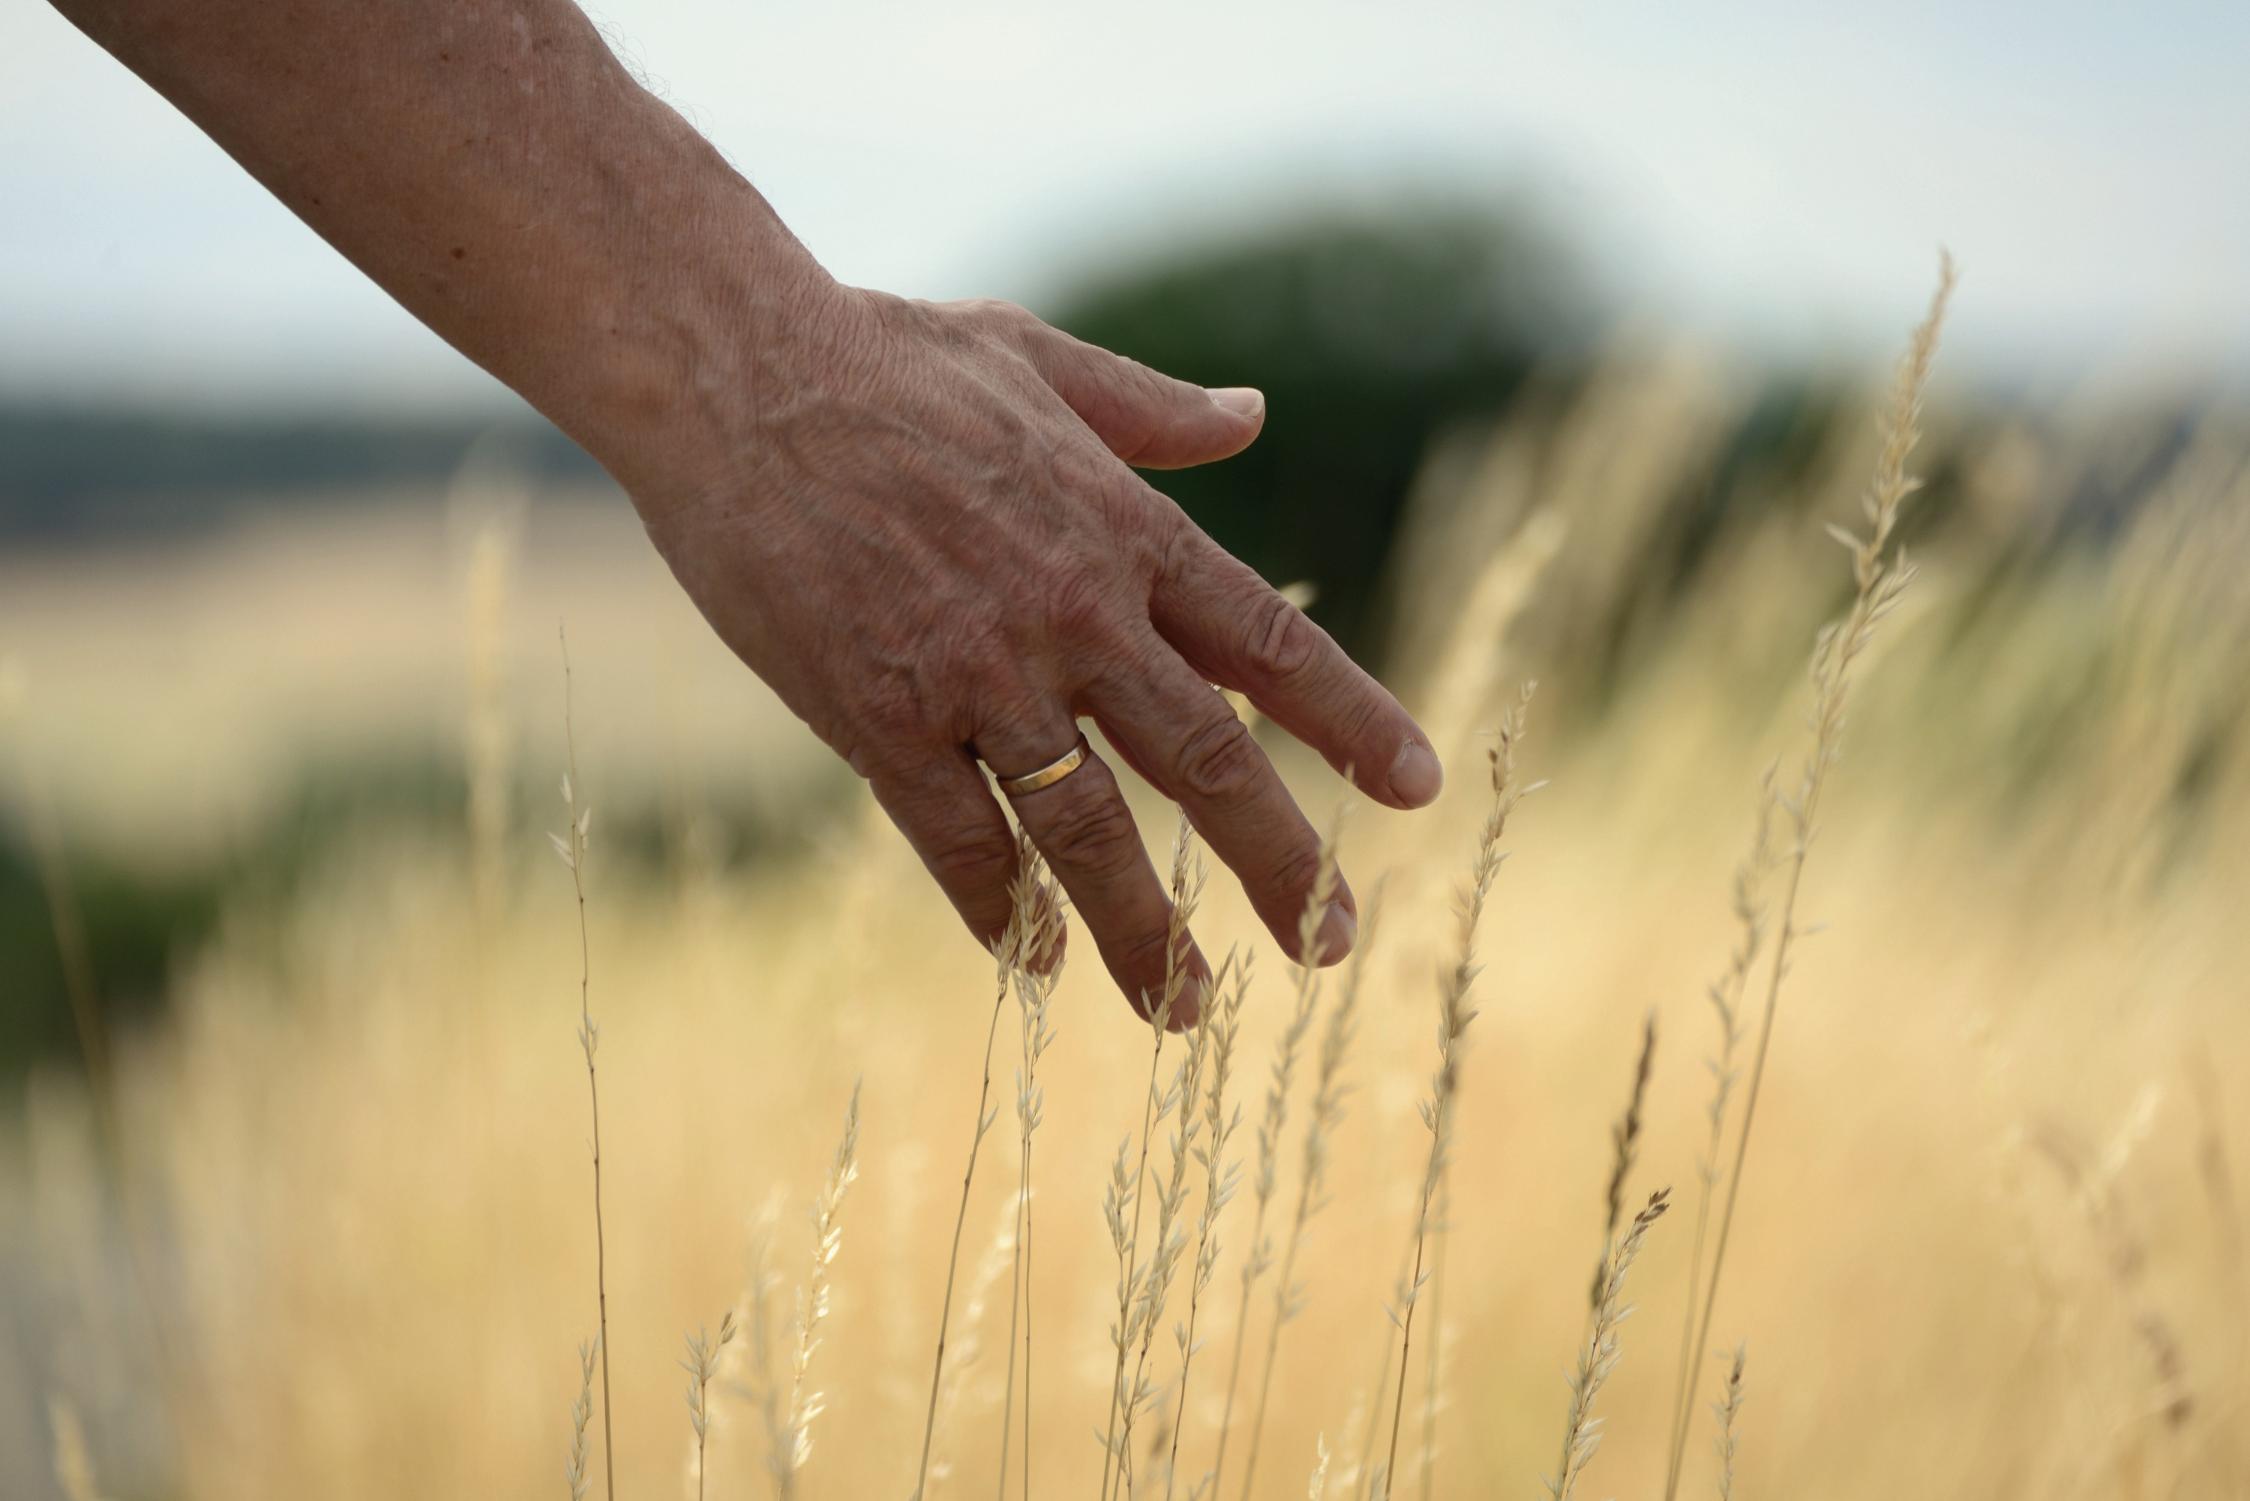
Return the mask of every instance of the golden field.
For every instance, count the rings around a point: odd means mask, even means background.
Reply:
[[[6,732],[65,847],[191,851],[252,820],[293,761],[383,740],[435,745],[462,764],[469,797],[450,826],[365,819],[276,897],[236,903],[172,968],[163,1020],[116,1040],[114,1165],[79,1070],[34,1072],[0,1139],[12,1344],[0,1364],[0,1488],[79,1485],[85,1494],[232,1498],[563,1495],[582,1342],[597,1322],[576,901],[545,834],[565,827],[559,619],[570,627],[598,1054],[616,1489],[632,1497],[696,1493],[681,1337],[753,1311],[753,1244],[770,1247],[773,1368],[786,1372],[792,1294],[813,1258],[810,1213],[856,1084],[859,1149],[808,1384],[826,1397],[793,1489],[809,1498],[911,1495],[994,975],[873,805],[707,636],[618,508],[519,501],[478,480],[446,505],[228,535],[197,554],[0,563],[0,650],[18,664]],[[2250,1488],[2250,1277],[2240,1224],[2250,1113],[2236,1086],[2250,1052],[2250,752],[2241,651],[2250,641],[2250,433],[2212,416],[2177,441],[2125,393],[2085,399],[2053,423],[1956,429],[1939,387],[1908,533],[1923,572],[1867,657],[1812,849],[1712,1345],[1748,1348],[1732,1486],[1737,1496],[2220,1497]],[[1726,371],[1681,351],[1631,350],[1566,408],[1463,434],[1431,457],[1396,584],[1389,678],[1447,754],[1449,792],[1428,812],[1345,811],[1341,858],[1363,900],[1385,879],[1324,1207],[1310,1222],[1255,1493],[1304,1495],[1324,1442],[1327,1496],[1365,1496],[1390,1423],[1394,1304],[1421,1193],[1440,976],[1488,794],[1480,763],[1519,680],[1540,678],[1519,769],[1548,783],[1516,810],[1482,932],[1453,1141],[1443,1280],[1421,1302],[1396,1495],[1533,1495],[1554,1472],[1603,1224],[1603,1186],[1645,1016],[1656,1016],[1654,1072],[1629,1202],[1670,1184],[1675,1207],[1648,1239],[1582,1495],[1661,1495],[1716,1027],[1704,993],[1735,940],[1728,895],[1771,763],[1789,784],[1808,745],[1806,655],[1851,585],[1824,521],[1852,522],[1877,448],[1872,421],[1842,423],[1791,503],[1747,486],[1661,598],[1638,563],[1670,526],[1676,476],[1706,470],[1748,400]],[[1034,1157],[1031,1412],[1025,1495],[1099,1486],[1117,1277],[1101,1206],[1112,1157],[1142,1119],[1150,1034],[1083,958],[1062,974]],[[993,1488],[1008,1367],[1017,1049],[1010,1001],[992,1068],[997,1107],[970,1193],[930,1494]],[[1294,976],[1218,869],[1197,926],[1206,950],[1257,953],[1234,1077],[1247,1162]],[[1179,1495],[1191,1495],[1215,1442],[1251,1205],[1247,1185],[1225,1217],[1182,1434]],[[774,1490],[749,1334],[726,1347],[711,1398],[706,1495]],[[2134,501],[2114,529],[2070,529],[2062,501],[2100,481]],[[1715,1494],[1711,1363],[1681,1493]],[[1321,767],[1268,740],[1317,823],[1340,789]],[[1297,1175],[1310,1062],[1300,1063],[1281,1159],[1283,1211]],[[611,808],[653,809],[651,849],[612,858]],[[707,806],[756,809],[760,848],[736,849]],[[1420,1461],[1430,1331],[1439,1379],[1428,1482]],[[1249,1317],[1253,1371],[1272,1311],[1269,1273]],[[1178,1363],[1166,1317],[1152,1360],[1164,1383]],[[1170,816],[1151,799],[1143,823],[1161,854]]]

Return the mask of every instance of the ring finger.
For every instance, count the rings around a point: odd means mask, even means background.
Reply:
[[[1087,748],[1081,763],[1060,778],[1010,797],[1016,815],[1083,917],[1115,981],[1144,1016],[1159,1003],[1166,987],[1173,906],[1151,863],[1136,824],[1111,771]],[[1076,722],[1059,707],[1037,723],[999,728],[978,736],[975,748],[981,759],[1003,781],[1052,765],[1079,743]],[[1209,969],[1191,937],[1183,934],[1182,985],[1168,1021],[1175,1030],[1193,1024]]]

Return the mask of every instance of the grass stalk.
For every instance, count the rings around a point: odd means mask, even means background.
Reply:
[[[920,1501],[926,1491],[940,1398],[960,1254],[973,1181],[982,1143],[997,1119],[997,1108],[990,1104],[992,1061],[1000,1016],[1011,991],[1011,978],[1024,940],[1019,910],[994,946],[996,966],[995,997],[990,1013],[971,1143],[968,1151],[956,1220],[948,1254],[923,1440],[911,1501]]]
[[[1170,883],[1172,911],[1167,938],[1167,960],[1163,994],[1153,1001],[1143,995],[1142,1009],[1152,1029],[1151,1059],[1136,1164],[1129,1178],[1123,1169],[1132,1138],[1121,1143],[1105,1195],[1104,1212],[1118,1266],[1118,1311],[1110,1332],[1116,1355],[1103,1440],[1105,1455],[1100,1495],[1106,1501],[1113,1495],[1113,1482],[1130,1462],[1120,1431],[1121,1416],[1129,1420],[1125,1365],[1136,1338],[1140,1270],[1139,1253],[1149,1155],[1154,1131],[1171,1109],[1171,1095],[1158,1089],[1162,1055],[1172,1011],[1185,983],[1190,923],[1201,894],[1204,871],[1193,855],[1193,832],[1183,813],[1175,834]]]
[[[571,1448],[566,1465],[566,1477],[571,1501],[584,1501],[590,1482],[590,1450],[589,1427],[593,1409],[593,1386],[596,1358],[595,1341],[585,1341],[580,1343],[581,1387],[571,1410],[573,1432]]]
[[[685,1339],[686,1354],[680,1363],[689,1375],[686,1398],[695,1445],[696,1501],[705,1501],[709,1418],[709,1389],[717,1373],[722,1353],[737,1333],[736,1314],[730,1309],[722,1317],[716,1337],[701,1329]]]
[[[1668,1189],[1657,1189],[1619,1236],[1612,1236],[1593,1290],[1593,1314],[1570,1381],[1571,1398],[1557,1475],[1547,1483],[1551,1501],[1570,1501],[1576,1484],[1599,1447],[1602,1437],[1601,1421],[1593,1416],[1594,1401],[1620,1358],[1618,1328],[1632,1309],[1622,1301],[1622,1285],[1649,1231],[1668,1209]]]
[[[1024,1364],[1023,1413],[1024,1491],[1028,1501],[1033,1450],[1030,1281],[1032,1269],[1033,1137],[1042,1117],[1043,1095],[1037,1081],[1037,1065],[1055,1035],[1048,1020],[1050,1001],[1059,978],[1063,909],[1059,892],[1047,881],[1036,851],[1024,840],[1012,892],[1013,910],[1003,948],[1003,964],[1012,967],[1012,987],[1018,1001],[1021,1060],[1017,1076],[1016,1108],[1019,1125],[1019,1180],[1016,1198],[1015,1244],[1012,1258],[1009,1350],[1003,1394],[1003,1421],[996,1493],[1005,1500],[1020,1318]]]
[[[1587,1338],[1571,1381],[1573,1400],[1553,1487],[1561,1501],[1599,1442],[1598,1425],[1591,1415],[1591,1403],[1616,1356],[1615,1329],[1630,1310],[1618,1304],[1619,1284],[1637,1249],[1637,1241],[1667,1208],[1669,1189],[1656,1192],[1631,1227],[1624,1224],[1625,1190],[1637,1161],[1648,1086],[1652,1077],[1657,1035],[1653,1010],[1645,1019],[1626,1109],[1612,1130],[1612,1161],[1604,1195],[1605,1213],[1603,1240],[1588,1295]]]
[[[1134,1313],[1139,1345],[1120,1423],[1119,1494],[1135,1494],[1132,1442],[1140,1411],[1157,1400],[1148,1376],[1153,1345],[1188,1238],[1182,1215],[1190,1192],[1189,1165],[1200,1153],[1198,1141],[1203,1121],[1198,1109],[1212,1057],[1219,1007],[1206,995],[1188,1039],[1188,1051],[1168,1089],[1172,1125],[1166,1170],[1158,1182],[1154,1241],[1137,1279]]]
[[[856,1082],[847,1109],[842,1135],[812,1210],[813,1241],[807,1280],[797,1293],[791,1368],[791,1393],[785,1421],[786,1446],[771,1457],[780,1501],[793,1501],[796,1476],[811,1456],[811,1425],[825,1408],[821,1394],[810,1386],[810,1363],[818,1344],[818,1332],[830,1309],[832,1268],[840,1248],[840,1206],[859,1173],[857,1153],[861,1090]]]
[[[751,1236],[749,1252],[749,1282],[747,1292],[747,1357],[750,1375],[744,1386],[759,1415],[766,1441],[768,1471],[778,1479],[779,1460],[789,1446],[787,1416],[782,1404],[780,1383],[775,1375],[773,1301],[782,1280],[774,1265],[773,1240],[777,1228],[770,1209],[760,1214]]]
[[[1706,1109],[1707,1135],[1698,1160],[1696,1205],[1687,1276],[1688,1298],[1683,1315],[1669,1442],[1678,1444],[1682,1428],[1690,1422],[1693,1397],[1692,1365],[1703,1260],[1732,1094],[1740,1076],[1738,1053],[1744,1034],[1740,1008],[1767,932],[1766,888],[1773,860],[1771,832],[1777,799],[1772,769],[1764,777],[1750,849],[1733,876],[1732,909],[1737,935],[1725,971],[1707,986],[1706,995],[1719,1031],[1718,1051],[1706,1061],[1712,1078],[1712,1094]]]
[[[605,1496],[615,1501],[614,1458],[606,1287],[606,1238],[602,1202],[602,1161],[598,1080],[596,1060],[600,1031],[590,1016],[590,946],[584,873],[593,809],[581,805],[575,751],[573,683],[566,633],[558,627],[563,667],[566,771],[560,787],[567,818],[567,834],[548,836],[571,873],[576,906],[581,965],[581,1016],[578,1034],[588,1078],[590,1113],[593,1211],[596,1247],[597,1325],[595,1344],[600,1360]]]
[[[1605,1193],[1604,1254],[1596,1269],[1589,1297],[1589,1308],[1598,1303],[1607,1256],[1622,1221],[1625,1189],[1637,1160],[1648,1085],[1651,1079],[1657,1037],[1656,1018],[1653,1010],[1645,1016],[1642,1043],[1637,1056],[1627,1108],[1612,1130],[1612,1166]]]
[[[1215,1272],[1221,1245],[1217,1232],[1220,1217],[1236,1193],[1240,1169],[1226,1160],[1226,1149],[1241,1121],[1239,1105],[1230,1115],[1226,1107],[1227,1086],[1232,1073],[1232,1061],[1253,966],[1251,955],[1231,956],[1222,971],[1231,973],[1232,982],[1215,1004],[1205,1007],[1210,1031],[1208,1072],[1210,1081],[1204,1096],[1204,1142],[1196,1151],[1205,1172],[1203,1207],[1199,1220],[1187,1316],[1178,1336],[1181,1357],[1175,1416],[1171,1425],[1171,1443],[1166,1465],[1166,1501],[1175,1496],[1180,1445],[1186,1423],[1190,1373],[1197,1346],[1195,1337],[1200,1307]]]
[[[1370,1389],[1374,1399],[1366,1401],[1358,1454],[1349,1474],[1360,1494],[1369,1497],[1378,1495],[1378,1484],[1387,1485],[1384,1473],[1376,1459],[1376,1446],[1381,1437],[1383,1415],[1380,1398],[1390,1390],[1391,1364],[1395,1343],[1390,1336],[1390,1327],[1386,1325],[1381,1342],[1376,1380]],[[1403,1279],[1407,1274],[1407,1264],[1402,1260],[1399,1275]]]
[[[1426,1249],[1431,1232],[1437,1191],[1450,1158],[1453,1120],[1459,1087],[1462,1038],[1477,1013],[1466,1004],[1480,967],[1475,954],[1478,929],[1505,852],[1500,849],[1510,814],[1530,789],[1517,785],[1514,762],[1535,684],[1526,682],[1514,707],[1503,718],[1496,744],[1488,754],[1492,803],[1479,833],[1470,880],[1459,910],[1459,945],[1454,968],[1441,978],[1439,990],[1438,1066],[1432,1077],[1430,1097],[1422,1104],[1422,1118],[1430,1138],[1414,1232],[1414,1250],[1409,1277],[1401,1287],[1395,1316],[1400,1332],[1398,1376],[1383,1483],[1385,1495],[1394,1489],[1416,1310],[1424,1285]]]
[[[1448,1247],[1450,1243],[1450,1174],[1441,1174],[1437,1198],[1433,1268],[1429,1285],[1430,1313],[1426,1351],[1421,1440],[1418,1460],[1420,1501],[1433,1501],[1437,1419],[1441,1397],[1443,1313]]]
[[[1273,1247],[1266,1233],[1267,1219],[1279,1186],[1279,1163],[1297,1060],[1315,1017],[1321,971],[1317,963],[1296,966],[1296,981],[1289,1019],[1277,1039],[1257,1139],[1256,1172],[1253,1180],[1254,1210],[1247,1252],[1243,1263],[1227,1385],[1213,1462],[1211,1492],[1215,1497],[1223,1474],[1247,1341],[1248,1320],[1257,1283],[1273,1265]],[[1336,830],[1322,844],[1313,884],[1300,917],[1300,952],[1311,954],[1337,883]]]
[[[1722,1387],[1721,1397],[1715,1408],[1719,1431],[1717,1442],[1718,1466],[1717,1493],[1718,1501],[1732,1501],[1739,1415],[1744,1399],[1744,1378],[1746,1359],[1746,1345],[1738,1344],[1732,1353],[1728,1374]]]
[[[1793,795],[1780,800],[1793,826],[1786,879],[1736,1145],[1718,1218],[1710,1271],[1704,1283],[1693,1354],[1686,1364],[1690,1379],[1702,1367],[1730,1240],[1780,997],[1798,938],[1797,905],[1826,782],[1839,750],[1855,665],[1871,643],[1876,626],[1896,608],[1915,573],[1902,551],[1895,556],[1890,543],[1904,502],[1921,484],[1906,468],[1920,434],[1920,413],[1945,314],[1956,279],[1952,258],[1941,254],[1939,283],[1900,363],[1882,414],[1882,444],[1876,472],[1863,501],[1864,534],[1832,526],[1829,531],[1851,554],[1855,593],[1843,617],[1823,630],[1816,641],[1811,671],[1813,685],[1812,740]],[[1683,1422],[1674,1436],[1665,1492],[1666,1501],[1676,1501],[1690,1423]]]
[[[1341,1119],[1344,1088],[1342,1071],[1356,1028],[1358,1001],[1373,926],[1355,950],[1323,1032],[1303,1141],[1299,1187],[1272,1299],[1272,1313],[1246,1453],[1242,1496],[1251,1497],[1284,1327],[1303,1311],[1302,1290],[1296,1280],[1296,1265],[1308,1224],[1325,1202],[1329,1140]],[[1299,950],[1309,958],[1319,953],[1317,936],[1326,900],[1320,878],[1300,920]],[[1329,839],[1322,861],[1326,881],[1334,882],[1336,838]]]

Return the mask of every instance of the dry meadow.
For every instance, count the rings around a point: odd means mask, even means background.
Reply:
[[[2250,750],[2241,655],[2250,641],[2250,433],[2215,416],[2177,433],[2121,390],[2075,397],[2054,420],[1958,430],[1937,387],[1901,530],[1920,571],[1853,651],[1849,711],[1828,724],[1810,662],[1821,625],[1854,609],[1853,557],[1826,535],[1883,490],[1885,386],[1872,378],[1789,500],[1745,485],[1659,595],[1638,563],[1744,414],[1744,383],[1684,350],[1627,348],[1567,406],[1458,436],[1431,457],[1397,581],[1389,674],[1447,756],[1449,791],[1426,813],[1341,807],[1336,845],[1364,902],[1381,878],[1381,922],[1359,960],[1305,983],[1214,869],[1196,922],[1206,950],[1246,965],[1236,1029],[1155,1037],[1084,957],[1008,993],[881,817],[706,635],[617,511],[516,498],[479,479],[445,506],[231,536],[198,555],[17,569],[0,586],[0,641],[19,664],[5,733],[61,847],[194,851],[253,818],[293,756],[400,735],[458,759],[467,795],[451,822],[362,821],[280,893],[238,903],[172,964],[163,1021],[117,1036],[104,1092],[60,1065],[34,1072],[0,1134],[0,1231],[12,1347],[0,1351],[0,1490],[116,1497],[606,1496],[673,1496],[906,1497],[921,1494],[1217,1496],[1281,1496],[1664,1495],[1692,1289],[1706,1284],[1746,1101],[1759,1089],[1677,1490],[1695,1496],[2218,1498],[2250,1488],[2250,1277],[2240,1220],[2250,1109],[2234,1086],[2250,1053]],[[598,1063],[603,1309],[598,1306],[581,962]],[[1334,779],[1267,737],[1317,823],[1339,803]],[[1488,766],[1530,677],[1501,830]],[[1808,840],[1798,841],[1806,758],[1835,737]],[[2128,494],[2114,527],[2066,526],[2069,498]],[[567,808],[560,619],[570,627],[575,775]],[[1263,1427],[1251,1420],[1282,1287],[1291,1289]],[[1789,946],[1763,1075],[1751,1068],[1781,938]],[[1465,969],[1459,903],[1476,879],[1490,887]],[[1269,1087],[1295,1036],[1284,1119],[1269,1129]],[[1769,851],[1745,899],[1737,881],[1762,817]],[[113,603],[128,596],[168,620],[160,642]],[[1141,811],[1161,863],[1173,828],[1153,798]],[[1297,1228],[1309,1127],[1321,1182]]]

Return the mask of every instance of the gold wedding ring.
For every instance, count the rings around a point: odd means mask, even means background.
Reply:
[[[1071,749],[1053,761],[1031,772],[1018,776],[996,778],[998,787],[1004,795],[1014,798],[1054,785],[1075,772],[1087,759],[1090,749],[1082,733]]]

